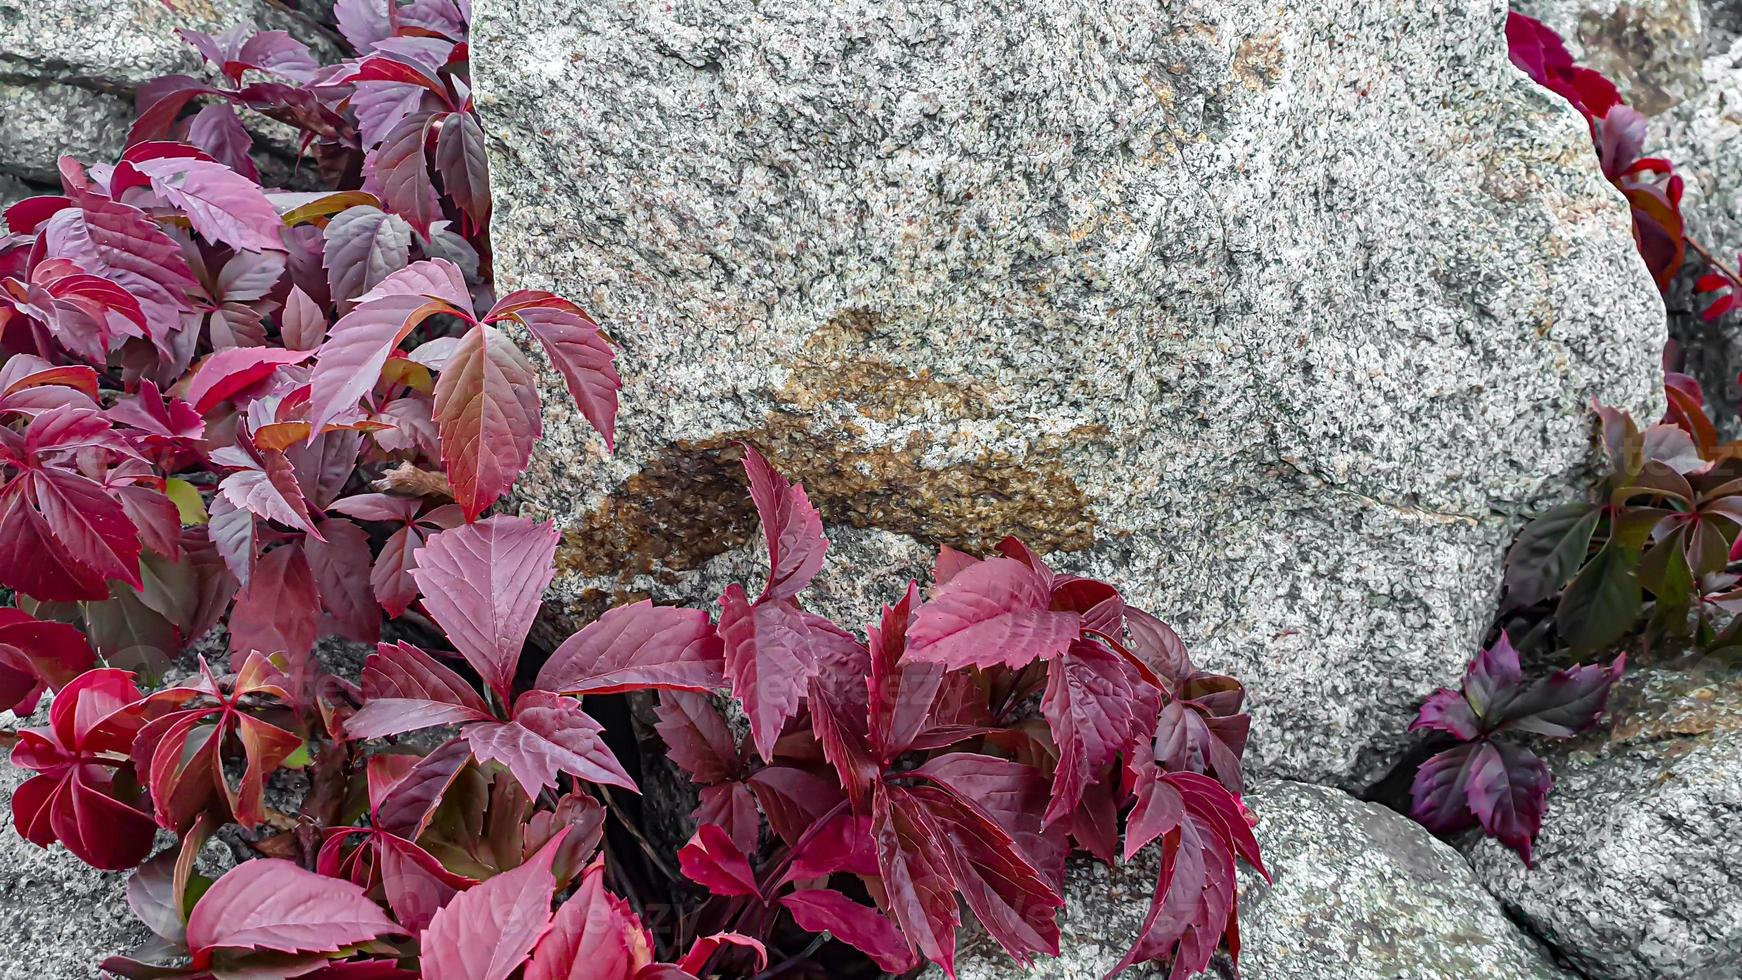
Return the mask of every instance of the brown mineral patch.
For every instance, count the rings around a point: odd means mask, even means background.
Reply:
[[[1255,91],[1268,88],[1280,80],[1285,57],[1279,33],[1272,31],[1242,40],[1236,51],[1231,71],[1248,90]]]
[[[1699,48],[1700,36],[1693,10],[1697,0],[1680,3],[1638,5],[1622,2],[1609,11],[1592,10],[1582,13],[1575,33],[1585,50],[1581,61],[1617,82],[1628,102],[1647,116],[1660,114],[1700,91],[1703,86]]]
[[[1055,458],[1066,445],[1106,437],[1099,425],[1032,441],[1026,456],[982,449],[967,463],[939,468],[922,465],[924,454],[939,439],[953,440],[953,449],[970,436],[950,429],[957,422],[995,422],[1004,414],[998,392],[985,384],[935,378],[927,369],[914,372],[877,356],[881,320],[873,311],[847,310],[821,326],[800,353],[761,427],[678,444],[653,458],[614,495],[567,533],[558,559],[562,568],[588,576],[674,575],[748,542],[757,525],[734,445],[739,439],[753,444],[792,480],[801,482],[826,521],[907,534],[924,541],[986,551],[1006,534],[1015,534],[1042,551],[1080,550],[1092,544],[1095,525],[1087,498]],[[865,422],[891,426],[912,419],[927,423],[893,445],[864,445]]]

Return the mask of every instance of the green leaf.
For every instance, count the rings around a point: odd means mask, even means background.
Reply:
[[[312,760],[308,742],[305,742],[280,762],[280,768],[300,770],[311,764]]]
[[[183,526],[196,526],[208,523],[209,516],[204,503],[198,491],[190,482],[177,478],[171,478],[166,481],[165,493],[176,506]]]
[[[1504,609],[1516,609],[1531,606],[1555,594],[1575,575],[1587,557],[1590,542],[1602,516],[1602,509],[1587,503],[1575,503],[1555,508],[1532,521],[1522,530],[1506,557]]]
[[[1607,545],[1581,571],[1563,595],[1556,612],[1557,629],[1576,655],[1589,654],[1608,647],[1618,640],[1637,622],[1642,606],[1642,594],[1636,571],[1637,555],[1612,543]]]

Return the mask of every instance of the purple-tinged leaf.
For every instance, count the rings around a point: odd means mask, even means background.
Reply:
[[[565,830],[556,836],[524,864],[457,895],[435,915],[421,938],[421,967],[426,980],[505,980],[526,961],[551,925],[551,904],[557,886],[552,870],[558,848],[567,834]]]
[[[1466,765],[1468,774],[1465,788],[1469,806],[1484,831],[1518,853],[1528,868],[1531,864],[1533,840],[1539,832],[1546,799],[1553,782],[1547,766],[1529,750],[1503,741],[1477,743]]]
[[[187,940],[197,962],[216,948],[259,949],[286,952],[329,952],[401,931],[355,884],[311,873],[286,860],[256,859],[238,865],[218,879],[197,903],[187,923]]]
[[[254,141],[232,107],[226,103],[215,103],[202,108],[189,120],[188,141],[208,153],[216,160],[248,180],[258,184],[260,176],[250,153]]]
[[[1435,834],[1447,836],[1467,830],[1477,825],[1477,821],[1468,804],[1469,767],[1479,743],[1465,743],[1433,755],[1418,767],[1411,786],[1411,817]]]
[[[720,598],[721,612],[718,630],[723,646],[726,669],[735,696],[743,703],[757,750],[764,759],[772,759],[773,747],[787,721],[796,713],[800,701],[818,667],[803,615],[793,603],[778,601],[749,603],[741,586],[733,582]]]
[[[539,689],[569,694],[612,693],[641,689],[709,691],[723,686],[721,643],[705,611],[657,606],[646,600],[635,604],[613,608],[562,643],[540,671],[536,684]]]
[[[436,164],[442,179],[445,193],[477,227],[487,227],[491,211],[489,178],[483,131],[476,118],[470,111],[449,113],[441,122],[437,137]]]
[[[345,736],[355,739],[384,737],[433,726],[496,720],[481,696],[462,678],[418,648],[401,641],[397,645],[379,644],[364,664],[362,683],[365,704],[345,722]]]
[[[473,327],[455,348],[435,387],[433,411],[441,446],[441,457],[458,502],[471,521],[503,495],[527,467],[533,446],[541,434],[541,416],[535,369],[513,342],[497,328],[485,324]]]
[[[912,950],[896,926],[877,910],[854,901],[838,891],[824,888],[796,891],[781,898],[781,904],[786,907],[799,927],[811,933],[826,932],[866,954],[883,970],[892,974],[903,974],[916,965]]]
[[[503,297],[485,317],[486,323],[512,319],[521,322],[539,343],[564,379],[569,392],[585,418],[604,439],[608,450],[614,448],[614,426],[621,382],[613,364],[615,353],[590,316],[573,304],[544,291],[520,290]]]
[[[463,655],[505,705],[511,698],[513,680],[523,644],[539,609],[541,595],[553,576],[558,534],[551,523],[537,524],[523,518],[497,517],[434,534],[417,554],[417,567],[410,571],[424,598],[424,606]]]
[[[389,276],[407,267],[410,254],[411,230],[403,219],[372,206],[358,205],[347,209],[333,218],[325,229],[323,260],[333,301],[338,304],[341,312],[349,312],[357,299],[373,289]]]
[[[530,797],[555,784],[559,770],[593,783],[618,786],[637,793],[636,786],[601,738],[602,727],[582,710],[574,699],[532,690],[517,700],[513,721],[469,724],[461,731],[480,763],[499,762],[508,768]]]
[[[922,606],[908,632],[907,658],[913,661],[942,663],[952,668],[1004,666],[1020,668],[1038,659],[1047,660],[1065,651],[1080,633],[1081,615],[1073,611],[1052,611],[1049,582],[1029,565],[1011,558],[993,558],[963,570],[937,591],[936,597]]]
[[[708,889],[712,894],[726,896],[755,896],[760,894],[760,888],[747,859],[723,828],[703,823],[687,844],[677,852],[680,866],[685,876]]]
[[[166,157],[132,162],[132,167],[147,177],[156,193],[187,215],[194,229],[210,241],[221,242],[242,250],[282,249],[282,221],[257,184],[218,163],[186,157]]]

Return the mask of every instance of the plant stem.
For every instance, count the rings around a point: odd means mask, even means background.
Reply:
[[[1697,240],[1690,236],[1684,234],[1683,239],[1685,244],[1697,254],[1706,265],[1726,278],[1736,287],[1742,288],[1742,277],[1735,271],[1721,263],[1708,249]]]

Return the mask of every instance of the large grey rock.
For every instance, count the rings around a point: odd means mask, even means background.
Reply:
[[[271,0],[0,0],[0,169],[40,181],[54,180],[57,156],[69,152],[83,160],[110,161],[119,153],[134,115],[133,94],[138,86],[166,73],[200,73],[200,58],[175,33],[178,28],[214,33],[249,22],[261,29],[286,30],[307,43],[322,62],[337,60],[337,42],[307,16]]]
[[[11,794],[32,773],[13,767],[4,757],[0,760],[0,920],[0,980],[87,980],[98,975],[95,966],[104,956],[132,951],[151,936],[127,906],[124,896],[125,874],[95,871],[58,846],[45,850],[21,838],[11,822]],[[35,718],[25,721],[0,711],[0,732],[46,723],[46,703]]]
[[[1717,663],[1697,663],[1680,670],[1646,668],[1623,680],[1612,705],[1613,727],[1544,751],[1555,780],[1532,869],[1490,840],[1466,848],[1479,877],[1533,931],[1567,955],[1586,975],[1606,980],[1699,979],[1742,976],[1742,670]]]
[[[618,454],[609,459],[551,388],[545,437],[519,499],[523,513],[558,519],[568,534],[556,596],[576,615],[635,593],[707,602],[698,567],[748,575],[754,518],[727,444],[750,438],[808,487],[832,527],[875,567],[896,567],[941,541],[981,550],[1013,531],[1072,570],[1106,576],[1177,626],[1207,664],[1239,674],[1251,688],[1257,770],[1356,786],[1386,768],[1422,695],[1457,676],[1486,624],[1515,515],[1583,489],[1590,398],[1655,412],[1662,309],[1629,241],[1624,207],[1595,171],[1583,123],[1507,65],[1500,4],[1489,0],[1172,0],[1000,0],[978,4],[711,0],[671,6],[630,0],[478,0],[473,72],[491,146],[500,285],[551,287],[590,306],[620,345],[626,383]],[[834,607],[866,615],[901,583],[847,568]]]
[[[1275,780],[1258,786],[1246,799],[1261,818],[1256,834],[1274,882],[1267,886],[1254,872],[1242,874],[1240,975],[1247,980],[1548,980],[1568,977],[1505,918],[1498,904],[1485,894],[1458,853],[1403,816],[1329,788]],[[960,959],[960,980],[982,980],[1023,975],[1059,980],[1097,980],[1119,959],[1139,930],[1154,883],[1157,857],[1152,854],[1120,869],[1089,863],[1073,864],[1067,876],[1060,959],[1042,962],[1025,975],[982,937],[969,942]],[[1164,976],[1166,971],[1144,967],[1126,976]]]

